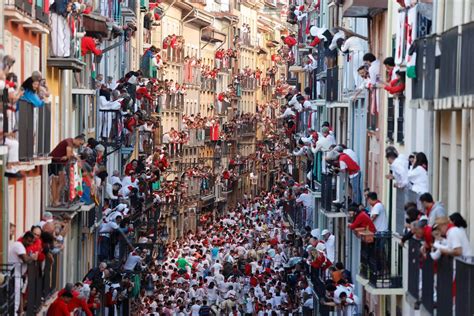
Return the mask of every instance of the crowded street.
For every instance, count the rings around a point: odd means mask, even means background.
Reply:
[[[427,315],[460,316],[474,315],[472,296],[474,268],[474,215],[470,196],[474,195],[474,112],[471,56],[474,51],[474,7],[471,0],[125,0],[91,1],[0,0],[0,291],[0,315],[92,316],[241,316],[364,316]]]

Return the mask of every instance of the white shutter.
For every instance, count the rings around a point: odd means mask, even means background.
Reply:
[[[32,47],[31,43],[25,41],[23,42],[24,44],[24,74],[23,74],[25,79],[31,76],[32,70]]]
[[[35,209],[40,205],[34,205],[35,194],[34,193],[34,181],[33,177],[26,177],[25,182],[26,180],[26,192],[28,192],[28,194],[26,194],[26,213],[27,211],[25,218],[25,229],[29,229],[32,225],[34,225],[36,221],[35,214],[34,215]]]
[[[18,82],[23,82],[25,78],[24,78],[22,73],[21,72],[21,68],[22,60],[23,56],[20,54],[13,54],[13,52],[21,52],[21,42],[20,38],[14,36],[13,38],[11,54],[15,57],[16,61],[13,66],[12,72],[13,71],[18,77]]]
[[[33,60],[32,71],[41,71],[40,66],[40,48],[37,46],[33,46]]]
[[[21,180],[16,182],[16,187],[15,185],[16,191],[16,229],[18,233],[19,234],[20,234],[25,231],[24,218],[24,180]]]
[[[13,185],[8,185],[8,209],[9,215],[8,213],[9,219],[9,223],[16,223],[15,212],[15,186]],[[16,240],[19,236],[19,231],[20,230],[16,229],[16,233],[14,237],[15,239]]]
[[[42,210],[43,208],[41,191],[42,185],[42,177],[40,176],[35,176],[33,179],[33,198],[34,210],[33,208],[34,215],[34,219],[35,223],[39,222],[41,220],[42,214]],[[45,189],[49,191],[47,187]]]
[[[6,55],[11,55],[12,53],[12,36],[10,32],[6,30],[4,32],[4,51]]]

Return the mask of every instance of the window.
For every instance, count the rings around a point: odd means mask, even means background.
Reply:
[[[393,98],[388,98],[387,111],[387,136],[388,140],[393,141],[393,137],[395,125],[394,119],[395,121],[394,100]]]
[[[397,142],[401,144],[405,143],[404,142],[404,104],[405,100],[404,97],[399,97],[397,101],[398,101],[398,108],[397,127]]]

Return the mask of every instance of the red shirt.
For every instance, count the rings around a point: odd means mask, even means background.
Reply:
[[[339,157],[339,162],[344,162],[347,167],[347,171],[349,175],[352,175],[358,173],[360,170],[360,168],[358,164],[346,154],[342,153],[341,153]]]
[[[293,37],[291,36],[287,36],[286,38],[285,36],[284,42],[287,46],[291,48],[297,44],[297,40]]]
[[[361,211],[356,217],[353,223],[349,225],[349,228],[353,230],[357,228],[366,228],[373,233],[375,233],[376,229],[373,223],[373,222],[369,216],[365,211]]]
[[[70,311],[69,311],[67,303],[60,297],[58,297],[51,305],[48,310],[47,315],[48,316],[70,316]]]
[[[43,247],[42,240],[38,238],[39,239],[35,239],[35,241],[30,246],[26,247],[26,250],[27,254],[31,254],[38,253],[38,258],[37,260],[41,262],[45,260],[45,255],[43,252]],[[23,238],[22,237],[17,240],[21,242],[22,242]]]
[[[397,79],[393,79],[395,80],[390,81],[390,85],[384,87],[386,88],[383,88],[391,94],[397,94],[402,93],[405,89],[405,84],[401,81]]]
[[[91,312],[87,303],[85,299],[81,299],[78,297],[79,293],[76,291],[72,291],[73,297],[67,305],[70,312],[72,312],[77,308],[81,308],[84,313],[88,316],[93,316],[92,312]],[[65,291],[65,289],[63,289],[58,292],[58,296],[60,297]]]
[[[61,160],[59,159],[67,155],[67,148],[68,146],[72,147],[73,145],[73,139],[71,138],[67,138],[63,140],[51,151],[50,156],[52,157],[53,161],[57,162]]]
[[[89,36],[86,36],[82,38],[81,43],[81,52],[82,56],[84,56],[88,53],[91,52],[95,55],[101,55],[102,53],[102,51],[101,50],[97,48],[95,43],[94,38],[93,38]]]

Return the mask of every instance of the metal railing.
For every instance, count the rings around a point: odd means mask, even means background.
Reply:
[[[242,136],[254,136],[256,132],[256,124],[252,122],[245,122],[237,126],[237,135]]]
[[[121,112],[120,110],[99,110],[99,117],[97,123],[98,136],[101,141],[106,145],[115,147],[120,145],[122,142],[122,136],[123,124]]]
[[[336,67],[330,68],[327,69],[326,93],[326,100],[329,101],[338,101],[339,99],[339,84],[338,75],[339,69],[336,65]]]
[[[139,153],[142,154],[146,154],[147,156],[153,154],[154,150],[153,151],[154,145],[154,135],[153,131],[139,131]]]
[[[321,209],[327,211],[327,212],[332,210],[332,204],[333,202],[336,198],[336,188],[334,178],[335,177],[331,174],[321,174]]]
[[[19,153],[19,159],[22,161],[29,161],[35,158],[48,156],[50,151],[51,115],[51,105],[48,103],[41,107],[35,107],[30,103],[21,99],[18,103],[19,109],[17,127],[18,131]]]
[[[82,177],[79,181],[79,165],[75,162],[69,162],[61,163],[53,161],[49,166],[49,173],[50,175],[48,191],[50,198],[48,199],[47,208],[68,208],[79,201],[79,197],[78,193],[80,192],[82,184]]]
[[[363,278],[368,279],[372,287],[379,288],[402,288],[402,253],[400,249],[396,249],[395,258],[392,255],[392,236],[391,232],[380,232],[375,234],[373,242],[368,242],[362,241],[361,246],[361,255],[360,259],[361,265],[360,270],[360,274]]]
[[[52,261],[46,258],[44,262],[44,270],[42,267],[42,263],[36,261],[28,264],[27,271],[27,287],[28,289],[26,299],[26,315],[33,315],[37,313],[43,304],[58,288],[58,263],[57,265],[58,255],[54,256]]]
[[[443,256],[435,262],[428,253],[425,257],[420,250],[423,245],[421,241],[412,238],[408,243],[409,253],[408,276],[408,294],[415,300],[417,305],[421,304],[426,311],[430,314],[445,315],[472,315],[474,312],[474,301],[472,301],[472,288],[474,284],[474,257],[465,257],[455,258],[448,256]]]
[[[201,70],[199,66],[195,66],[191,65],[191,63],[187,62],[189,63],[185,63],[184,68],[184,74],[183,81],[184,83],[198,86],[201,85]]]
[[[406,188],[402,189],[398,188],[390,188],[396,191],[396,228],[396,232],[402,235],[404,234],[405,222],[405,206],[408,202],[412,202],[417,203],[419,196],[418,194]]]
[[[14,307],[15,309],[15,283],[16,281],[14,275],[14,267],[10,265],[1,264],[0,267],[0,271],[4,276],[5,278],[2,284],[0,284],[0,315],[15,315]]]
[[[208,78],[201,77],[201,90],[206,91],[215,92],[216,90],[217,81],[216,79]]]
[[[255,90],[257,87],[257,82],[256,78],[249,77],[245,77],[240,80],[241,89],[244,90]]]

